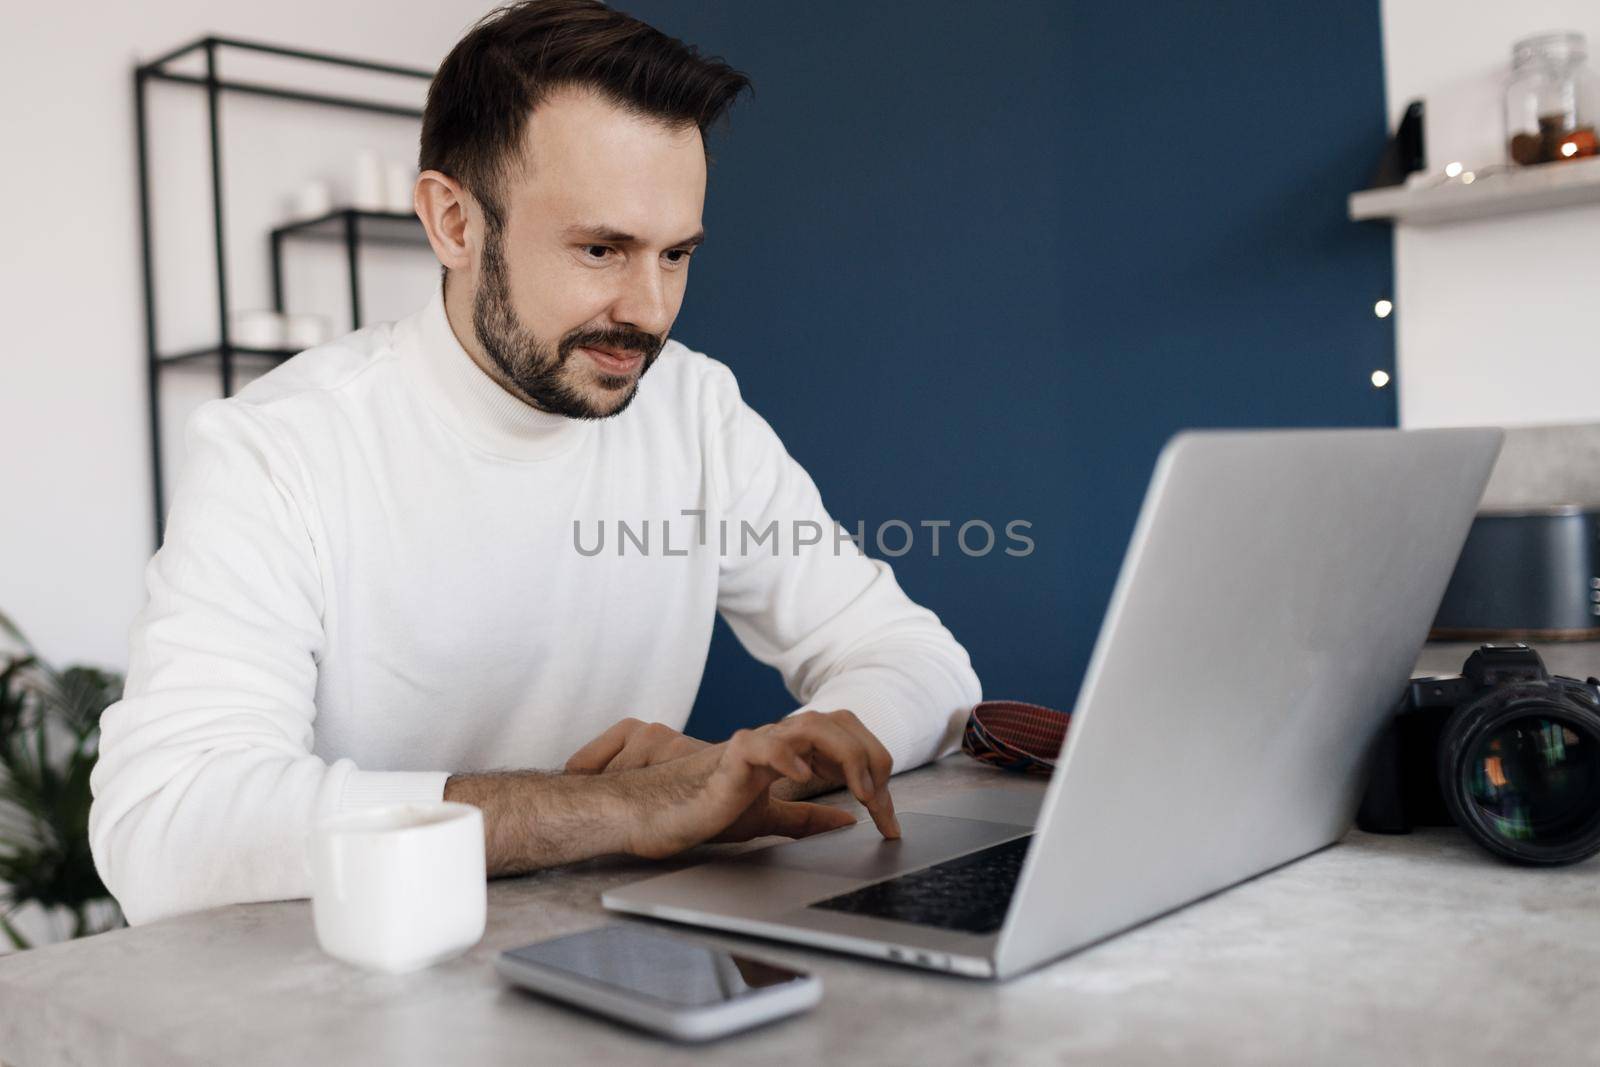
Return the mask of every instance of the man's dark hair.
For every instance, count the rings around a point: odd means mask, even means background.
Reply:
[[[441,64],[430,86],[422,122],[419,168],[437,170],[459,181],[480,202],[492,226],[503,224],[502,184],[521,166],[527,118],[554,90],[566,87],[589,87],[617,106],[672,126],[698,126],[703,137],[750,81],[719,58],[702,57],[696,49],[596,0],[522,0],[487,14],[460,40]]]

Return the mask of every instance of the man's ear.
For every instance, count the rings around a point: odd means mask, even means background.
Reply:
[[[466,271],[472,266],[472,257],[468,229],[470,196],[457,181],[437,170],[427,170],[420,174],[414,189],[414,208],[426,231],[430,243],[440,263],[450,271]]]

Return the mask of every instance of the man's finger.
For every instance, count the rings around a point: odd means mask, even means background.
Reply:
[[[811,767],[785,738],[770,727],[757,730],[739,730],[734,733],[728,743],[728,753],[748,770],[769,770],[780,776],[802,782],[810,779],[813,773]],[[770,783],[765,781],[763,788]]]
[[[583,746],[569,758],[565,766],[566,773],[583,774],[600,773],[626,745],[629,737],[644,724],[639,719],[625,718],[614,724],[593,740]]]
[[[798,741],[810,744],[820,755],[839,766],[851,791],[866,808],[884,837],[892,839],[900,837],[901,832],[887,789],[874,789],[865,747],[859,739],[823,713],[791,717],[780,724]]]
[[[795,838],[800,838],[852,825],[857,821],[855,816],[844,810],[825,804],[772,800],[768,810],[770,821],[760,832]]]
[[[662,724],[646,723],[629,734],[621,751],[614,756],[604,768],[606,772],[634,769],[668,761],[692,754],[707,746],[706,742],[688,737]]]
[[[776,728],[814,750],[842,770],[845,783],[860,802],[867,804],[876,790],[871,775],[864,748],[858,740],[823,713],[813,712],[785,719]]]
[[[871,731],[854,713],[846,709],[829,713],[830,719],[859,739],[865,749],[874,784],[880,790],[887,786],[893,770],[893,758],[887,749]]]
[[[894,837],[900,836],[900,828],[888,786],[893,770],[893,758],[881,741],[849,710],[842,710],[831,713],[830,719],[857,738],[863,745],[876,789],[874,803],[884,808],[895,830]]]

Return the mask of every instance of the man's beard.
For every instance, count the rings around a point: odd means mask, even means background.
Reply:
[[[564,336],[553,349],[523,326],[512,304],[499,226],[491,222],[486,228],[479,286],[474,301],[473,322],[480,344],[501,373],[541,410],[572,418],[597,419],[619,414],[627,408],[637,391],[638,383],[656,360],[664,341],[644,332],[626,328],[610,330],[581,329]],[[643,354],[644,360],[637,376],[603,374],[594,380],[600,388],[613,393],[628,390],[614,409],[600,410],[564,377],[576,348],[585,346]]]

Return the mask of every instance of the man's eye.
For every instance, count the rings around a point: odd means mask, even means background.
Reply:
[[[686,262],[692,256],[692,251],[680,249],[678,250],[671,250],[663,254],[669,257],[677,257],[669,259],[669,262],[676,265]]]
[[[608,246],[596,245],[586,246],[585,251],[597,258],[604,258],[606,254],[614,250]]]

